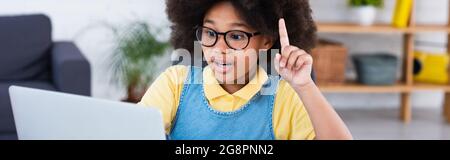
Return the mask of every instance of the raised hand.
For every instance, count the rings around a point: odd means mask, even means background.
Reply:
[[[278,73],[293,87],[300,87],[308,85],[313,83],[311,75],[313,60],[311,56],[303,50],[295,46],[290,45],[289,38],[284,19],[279,19],[279,32],[281,47],[281,53],[276,54],[275,59],[275,68]]]

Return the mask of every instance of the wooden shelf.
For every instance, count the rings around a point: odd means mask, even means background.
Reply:
[[[350,93],[407,93],[417,91],[443,91],[447,93],[450,93],[450,85],[429,84],[423,83],[415,83],[412,85],[407,85],[402,83],[398,83],[393,85],[379,86],[373,86],[361,84],[354,82],[346,82],[345,84],[331,85],[322,85],[318,84],[319,87],[322,92],[329,93],[343,93],[341,92]]]
[[[318,30],[319,32],[326,33],[405,33],[409,31],[409,29],[405,28],[406,29],[397,28],[387,25],[379,24],[371,26],[362,26],[353,24],[339,23],[319,23],[317,24]]]
[[[450,33],[450,28],[448,26],[444,25],[416,25],[416,26],[411,28],[410,30],[412,31],[409,31],[415,33],[428,32],[443,32]]]
[[[446,85],[432,84],[419,83],[415,83],[412,88],[412,91],[416,91],[429,90],[441,90],[445,92],[450,92],[450,85]]]
[[[372,86],[361,84],[359,84],[355,82],[346,82],[345,84],[339,85],[318,85],[320,89],[322,92],[331,93],[336,92],[341,93],[339,92],[356,93],[361,93],[365,92],[366,93],[395,93],[408,92],[408,88],[405,84],[399,83],[393,85],[383,86]]]
[[[317,24],[318,30],[319,32],[326,33],[375,33],[379,34],[384,33],[411,33],[434,32],[443,32],[450,33],[450,28],[444,25],[418,25],[413,27],[403,28],[399,28],[393,27],[387,24],[378,24],[371,26],[362,26],[353,24],[341,23],[319,23]]]

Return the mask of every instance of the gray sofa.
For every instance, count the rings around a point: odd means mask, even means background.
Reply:
[[[9,86],[14,85],[71,93],[89,96],[91,93],[91,78],[90,65],[87,60],[73,42],[53,42],[51,34],[52,30],[50,18],[44,15],[24,15],[22,16],[0,16],[0,139],[17,139],[8,91]]]

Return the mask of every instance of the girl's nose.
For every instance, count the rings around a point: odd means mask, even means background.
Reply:
[[[230,49],[226,43],[224,38],[223,35],[220,35],[218,38],[217,42],[215,46],[215,48],[219,50],[222,54],[226,54],[228,48],[229,49]]]

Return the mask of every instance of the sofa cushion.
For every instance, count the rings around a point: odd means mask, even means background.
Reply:
[[[23,16],[10,16],[0,17],[0,80],[24,80],[47,79],[49,78],[50,69],[50,55],[49,51],[52,45],[51,34],[51,23],[49,18],[44,15],[25,15]]]
[[[17,134],[14,132],[10,132],[4,133],[0,132],[0,140],[18,140]]]
[[[55,90],[55,88],[50,82],[40,81],[29,81],[7,82],[1,82],[0,80],[0,133],[5,132],[16,132],[15,128],[13,116],[12,111],[9,94],[9,87],[12,85],[22,86],[27,87],[43,89],[50,90]]]

